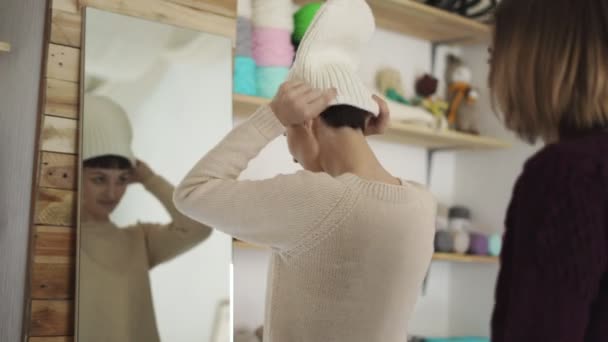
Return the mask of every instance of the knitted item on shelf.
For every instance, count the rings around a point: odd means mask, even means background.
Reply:
[[[294,50],[291,44],[291,32],[283,29],[259,27],[254,27],[252,37],[252,49],[253,47],[252,55],[258,66],[289,67],[292,65],[294,57]]]
[[[488,239],[488,250],[490,255],[495,256],[499,256],[502,248],[502,242],[503,238],[501,234],[492,234]]]
[[[449,253],[453,252],[454,248],[454,238],[452,234],[447,231],[437,231],[435,235],[434,245],[436,252]]]
[[[243,17],[251,19],[252,15],[252,0],[238,0],[237,5],[237,15],[241,17]]]
[[[478,233],[470,233],[470,245],[469,252],[474,255],[488,255],[489,249],[488,238],[486,235]]]
[[[305,5],[300,8],[293,16],[294,20],[294,24],[293,41],[299,44],[303,38],[308,28],[312,22],[316,14],[323,4],[320,2],[313,2]]]
[[[278,89],[282,83],[286,80],[289,70],[287,67],[258,67],[256,70],[256,75],[257,95],[263,97],[268,98],[272,98],[277,93]]]
[[[252,41],[252,24],[250,19],[245,17],[237,17],[237,34],[236,49],[235,54],[238,56],[243,56],[252,57],[253,44]]]
[[[256,72],[256,66],[255,62],[251,57],[241,56],[235,56],[233,90],[235,93],[249,95],[253,96],[257,95]]]
[[[454,231],[450,233],[452,233],[454,241],[453,248],[453,252],[461,254],[464,254],[469,250],[471,241],[469,233],[464,231]]]
[[[253,0],[252,5],[252,19],[254,26],[261,27],[268,27],[282,29],[292,32],[294,27],[292,16],[293,9],[291,1],[285,0]]]

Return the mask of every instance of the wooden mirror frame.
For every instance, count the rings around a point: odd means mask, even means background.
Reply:
[[[34,181],[34,212],[31,220],[28,274],[24,326],[24,341],[35,342],[70,342],[74,340],[74,313],[76,262],[77,198],[79,179],[78,155],[81,124],[79,120],[82,76],[81,45],[84,22],[84,6],[220,35],[230,38],[234,45],[236,34],[236,0],[49,0],[42,71],[39,121],[40,133],[35,159],[36,174]]]

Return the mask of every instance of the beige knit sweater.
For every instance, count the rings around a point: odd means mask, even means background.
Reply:
[[[89,342],[159,342],[159,337],[155,319],[150,286],[149,270],[155,266],[176,257],[206,239],[211,234],[211,229],[184,216],[177,211],[172,201],[173,186],[158,175],[150,175],[142,184],[165,206],[173,221],[167,225],[141,223],[125,228],[120,228],[110,222],[104,223],[89,221],[84,215],[80,230],[80,246],[78,292],[78,341]]]
[[[402,342],[406,340],[408,322],[420,291],[421,285],[432,256],[436,204],[431,194],[421,186],[403,181],[401,186],[369,181],[352,174],[345,174],[335,178],[325,173],[299,172],[258,181],[238,181],[237,177],[268,143],[285,130],[268,106],[264,106],[234,130],[199,162],[176,189],[174,197],[177,207],[185,214],[242,240],[272,247],[266,307],[264,341],[269,342]]]

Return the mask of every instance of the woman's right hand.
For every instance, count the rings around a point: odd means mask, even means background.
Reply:
[[[331,102],[337,95],[337,90],[334,88],[325,90],[315,89],[311,87],[305,82],[287,81],[281,85],[278,92],[270,103],[270,107],[283,126],[298,125],[315,118],[328,108]]]

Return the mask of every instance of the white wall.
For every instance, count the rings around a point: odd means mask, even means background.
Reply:
[[[10,42],[12,51],[8,53],[0,52],[0,114],[0,316],[0,341],[22,341],[24,311],[26,300],[29,296],[27,273],[30,266],[28,258],[30,234],[34,228],[31,221],[33,175],[37,167],[35,163],[38,153],[37,126],[40,120],[39,105],[39,90],[41,79],[41,68],[45,43],[45,27],[47,12],[47,2],[38,0],[0,1],[0,41]]]
[[[227,38],[201,33],[194,33],[195,38],[188,47],[179,51],[169,50],[161,46],[149,55],[141,54],[139,48],[147,45],[146,39],[154,40],[160,37],[172,37],[176,34],[192,36],[190,31],[132,18],[96,11],[87,14],[87,44],[106,46],[110,50],[119,46],[121,55],[131,57],[117,58],[112,56],[87,59],[90,52],[86,48],[85,75],[89,69],[96,71],[96,76],[112,80],[95,91],[113,99],[125,109],[132,124],[134,139],[132,147],[136,156],[147,163],[154,171],[174,184],[178,183],[196,162],[232,128],[231,99],[232,90],[231,75],[231,42]],[[171,261],[158,266],[151,271],[151,286],[159,332],[163,341],[188,342],[208,341],[212,333],[216,312],[220,302],[229,298],[229,267],[231,255],[231,238],[215,230],[209,239]],[[171,220],[162,205],[139,184],[129,187],[119,206],[112,215],[112,220],[121,227],[138,221],[167,223]],[[132,34],[122,37],[113,36],[105,42],[106,35],[95,35],[105,30],[108,26]],[[120,78],[113,77],[116,70],[131,70],[131,64],[148,65],[131,74],[119,73]],[[136,38],[134,33],[139,31],[144,33]],[[115,68],[116,63],[124,63]]]
[[[400,69],[407,96],[413,96],[414,79],[421,74],[430,71],[431,63],[431,46],[429,42],[413,39],[378,29],[363,59],[361,77],[370,87],[374,87],[376,70],[387,66]],[[255,328],[262,324],[263,319],[267,266],[269,254],[265,251],[236,248],[233,254],[234,272],[234,325]],[[425,295],[420,298],[415,314],[410,323],[410,333],[443,336],[449,334],[448,299],[450,280],[450,264],[437,262],[432,265]],[[372,138],[370,143],[381,162],[394,175],[425,184],[427,170],[426,159],[426,150],[397,143],[385,138]],[[290,173],[300,168],[293,161],[287,150],[285,139],[281,137],[269,145],[250,165],[243,175],[243,178],[257,179],[271,177],[278,173]],[[432,190],[442,202],[450,203],[452,198],[453,174],[453,158],[449,153],[437,155],[432,175]]]

